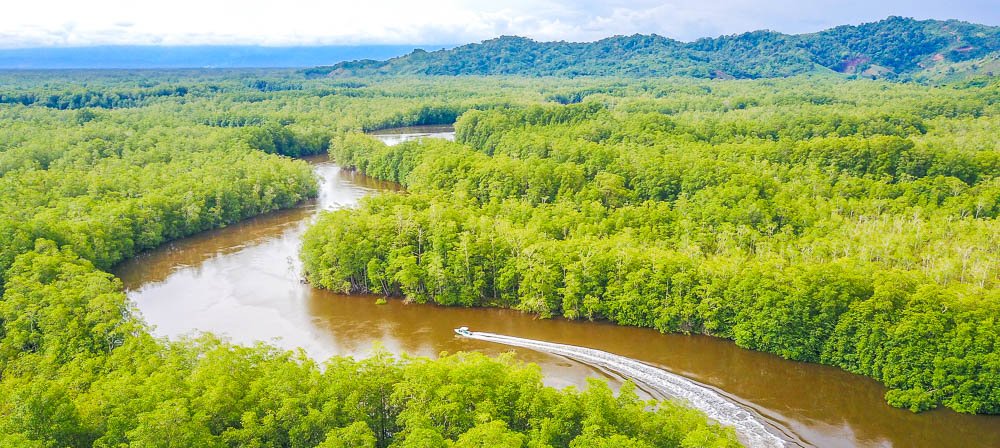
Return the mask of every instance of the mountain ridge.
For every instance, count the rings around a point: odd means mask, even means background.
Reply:
[[[786,34],[768,29],[683,42],[655,34],[618,35],[591,42],[542,42],[520,36],[502,36],[484,41],[431,52],[417,49],[406,55],[384,60],[356,60],[305,70],[306,75],[321,76],[424,75],[450,76],[473,75],[585,76],[684,76],[702,78],[730,78],[745,79],[792,76],[805,73],[830,72],[864,77],[918,79],[923,71],[992,57],[1000,53],[1000,27],[953,20],[921,20],[892,16],[882,20],[858,25],[843,25],[813,33]],[[964,73],[946,72],[935,76],[941,78],[988,74],[975,64],[964,64]]]

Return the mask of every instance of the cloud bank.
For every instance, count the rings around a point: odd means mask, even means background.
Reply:
[[[338,1],[286,0],[279,2],[259,0],[227,1],[197,0],[147,1],[127,0],[35,0],[9,4],[0,18],[0,48],[52,46],[241,44],[272,45],[388,44],[447,44],[472,42],[503,35],[519,35],[541,40],[591,41],[617,34],[654,33],[684,41],[761,29],[771,29],[788,33],[812,32],[842,24],[879,20],[890,15],[943,19],[953,18],[994,25],[1000,24],[1000,10],[993,0],[963,0],[947,2],[888,0],[884,1],[744,0],[668,0],[664,1],[524,0],[499,1],[469,0],[448,0],[421,2],[398,0]]]

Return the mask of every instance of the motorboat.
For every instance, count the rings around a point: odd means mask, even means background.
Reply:
[[[454,330],[457,335],[462,336],[471,336],[472,332],[466,326],[462,326],[462,327],[457,328]]]

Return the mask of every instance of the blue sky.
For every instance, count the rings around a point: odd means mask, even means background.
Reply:
[[[996,0],[914,1],[893,0],[843,1],[785,0],[762,1],[738,0],[615,0],[605,1],[583,0],[454,0],[432,1],[383,0],[344,1],[288,0],[26,0],[9,2],[0,16],[0,47],[75,46],[117,44],[153,44],[176,45],[205,44],[313,45],[322,44],[449,44],[473,42],[501,35],[520,35],[542,40],[590,41],[617,34],[655,33],[684,41],[759,29],[771,29],[788,33],[812,32],[838,25],[874,21],[890,15],[944,19],[952,18],[1000,26],[1000,7]]]

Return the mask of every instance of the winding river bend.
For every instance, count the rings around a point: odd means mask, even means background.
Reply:
[[[174,337],[206,330],[246,345],[262,340],[288,349],[301,348],[316,360],[335,355],[366,356],[378,344],[392,352],[431,356],[446,352],[477,350],[491,355],[516,350],[520,359],[540,364],[549,386],[585,386],[588,378],[602,378],[619,385],[625,375],[638,382],[645,395],[660,398],[671,394],[650,386],[624,368],[537,346],[510,344],[511,340],[455,337],[451,329],[465,324],[475,330],[522,339],[591,348],[643,365],[694,381],[763,418],[774,432],[792,443],[829,447],[1000,447],[1000,417],[961,415],[944,409],[918,414],[892,408],[883,403],[884,388],[875,381],[825,366],[787,361],[772,355],[740,349],[728,341],[703,336],[663,335],[652,330],[558,319],[542,320],[510,310],[449,308],[393,302],[377,306],[373,297],[342,296],[301,284],[301,265],[297,256],[300,237],[317,211],[353,206],[366,195],[399,187],[342,170],[322,156],[309,159],[321,181],[320,198],[293,209],[277,212],[171,243],[119,265],[114,272],[123,280],[131,300],[157,335]],[[418,127],[375,133],[388,144],[419,137],[453,138],[450,128]]]

